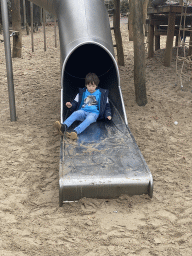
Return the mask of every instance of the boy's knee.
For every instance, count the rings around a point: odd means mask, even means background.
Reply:
[[[95,115],[90,115],[87,117],[88,119],[91,123],[96,122],[97,117],[96,119]]]
[[[84,111],[82,110],[77,110],[76,112],[78,116],[82,118],[84,115]]]
[[[85,113],[84,112],[83,110],[77,110],[76,113],[81,114]]]

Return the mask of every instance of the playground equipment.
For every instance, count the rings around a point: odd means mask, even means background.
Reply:
[[[115,59],[108,16],[103,0],[30,0],[35,4],[39,5],[57,17],[59,29],[62,67],[61,86],[61,123],[69,115],[68,110],[65,106],[65,101],[71,101],[77,93],[79,87],[84,87],[84,78],[88,72],[94,72],[99,76],[100,82],[99,86],[109,90],[109,98],[112,109],[112,122],[100,121],[93,124],[80,134],[76,142],[70,142],[61,136],[59,182],[59,204],[61,207],[64,201],[71,201],[77,200],[83,197],[108,198],[114,198],[124,194],[134,195],[147,194],[152,198],[153,190],[153,178],[141,153],[129,129],[127,119],[126,113],[120,86],[120,78],[117,64]]]

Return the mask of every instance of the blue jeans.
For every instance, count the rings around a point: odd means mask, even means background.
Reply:
[[[73,112],[64,122],[63,124],[67,125],[67,127],[70,127],[74,121],[81,121],[83,122],[74,129],[77,133],[78,134],[82,133],[90,124],[96,122],[97,118],[98,118],[99,114],[88,112],[87,112],[83,110],[80,110]]]

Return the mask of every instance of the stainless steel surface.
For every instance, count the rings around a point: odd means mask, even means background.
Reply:
[[[106,9],[103,0],[41,0],[29,0],[32,2],[42,7],[50,12],[57,17],[59,25],[60,37],[61,50],[63,62],[69,52],[73,50],[74,47],[85,42],[96,42],[100,43],[108,49],[113,53],[113,47],[108,17]]]
[[[114,90],[110,90],[109,96],[119,110],[127,126],[128,125],[120,84],[120,79],[118,67],[114,56],[114,52],[109,20],[107,11],[103,0],[59,0],[55,1],[47,0],[30,0],[35,4],[39,5],[57,16],[59,29],[60,43],[61,57],[63,65],[62,66],[62,72],[61,85],[62,89],[61,100],[63,104],[61,107],[61,122],[65,119],[67,110],[65,107],[65,102],[71,100],[77,92],[78,87],[84,87],[84,78],[88,72],[95,72],[101,79],[100,86],[109,90],[113,85]],[[75,89],[71,84],[76,84]]]
[[[76,47],[84,43],[91,42],[100,44],[106,48],[113,54],[113,47],[108,17],[106,9],[103,0],[65,0],[60,2],[57,15],[59,24],[60,36],[60,41],[61,39],[63,61],[68,54]]]
[[[7,1],[5,0],[1,0],[1,4],[3,28],[4,39],[5,51],[6,60],[7,76],[8,83],[9,99],[10,115],[11,121],[16,121],[16,116],[15,97],[14,90],[13,75],[12,62],[11,53],[10,40],[9,27],[8,12]]]
[[[59,180],[60,194],[60,207],[63,203],[63,201],[72,201],[77,200],[83,197],[98,198],[115,198],[123,194],[133,195],[148,194],[151,198],[153,194],[153,179],[149,169],[129,129],[125,126],[123,121],[117,110],[112,105],[113,117],[113,122],[98,122],[89,127],[86,132],[79,135],[77,141],[72,143],[70,140],[62,140],[61,143],[60,168]]]
[[[84,78],[88,72],[94,72],[99,76],[100,82],[99,86],[109,90],[109,97],[112,108],[112,122],[98,122],[93,124],[78,136],[78,140],[73,143],[62,138],[61,140],[59,178],[59,204],[61,207],[64,201],[77,200],[83,197],[110,198],[117,197],[123,193],[131,195],[140,194],[148,194],[152,198],[153,190],[153,178],[141,153],[129,129],[120,84],[120,77],[118,67],[114,55],[111,33],[108,16],[103,0],[58,0],[54,1],[46,0],[31,0],[57,16],[59,28],[61,57],[62,61],[61,94],[61,122],[69,115],[68,110],[65,106],[65,102],[72,100],[78,92],[78,88],[85,86]]]
[[[103,0],[79,0],[78,2],[75,0],[66,0],[60,2],[59,8],[57,13],[59,25],[60,36],[61,54],[63,63],[61,85],[63,89],[61,96],[64,105],[61,106],[62,113],[61,116],[61,122],[66,118],[67,110],[65,107],[65,102],[72,100],[76,93],[77,93],[78,87],[84,87],[84,78],[88,72],[95,72],[100,77],[100,82],[99,86],[103,88],[109,89],[109,96],[111,100],[118,108],[126,124],[128,124],[120,86],[120,77],[118,67],[114,56],[114,52],[109,20],[107,11]]]

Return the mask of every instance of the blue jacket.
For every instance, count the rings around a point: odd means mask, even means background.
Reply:
[[[100,88],[97,88],[100,90],[101,94],[99,110],[100,110],[98,119],[103,119],[109,117],[107,116],[111,116],[111,110],[110,105],[111,104],[107,103],[108,94],[108,90]],[[82,102],[84,99],[85,92],[87,88],[85,87],[83,88],[79,88],[79,98],[78,102],[74,100],[70,103],[72,104],[71,110],[74,111],[79,110],[81,108]]]

